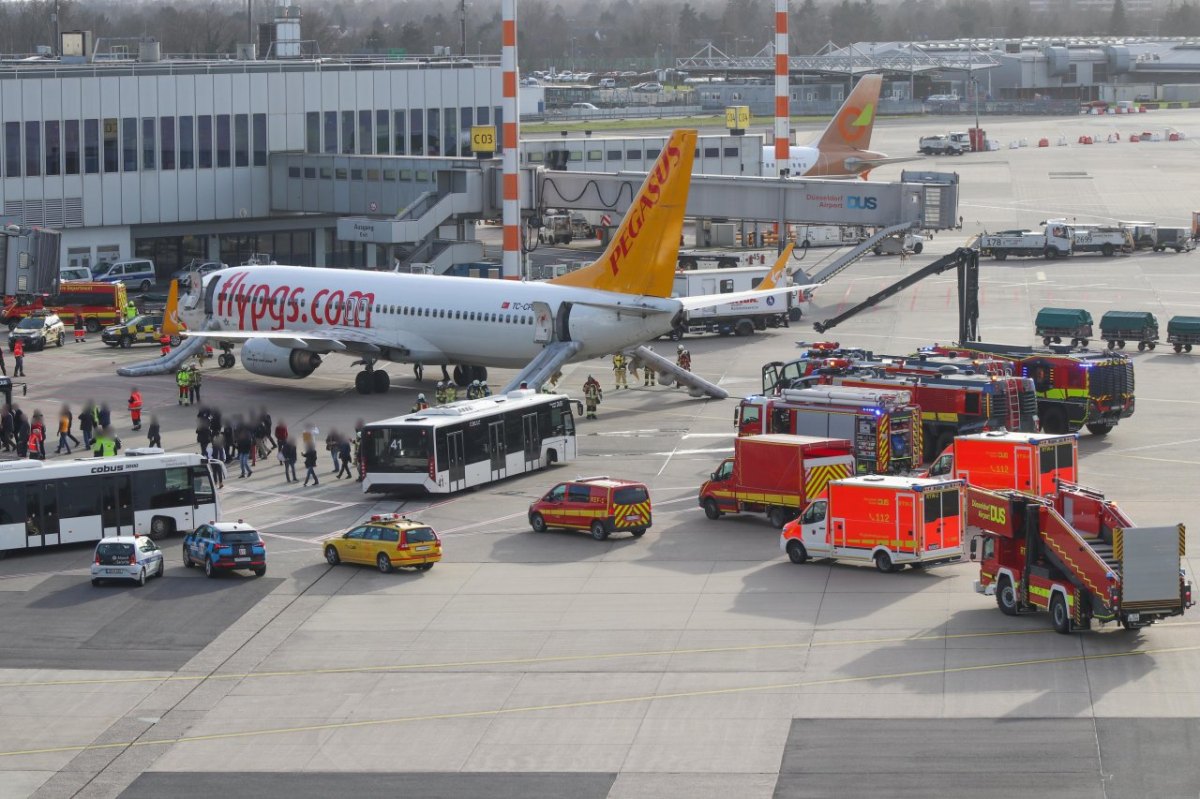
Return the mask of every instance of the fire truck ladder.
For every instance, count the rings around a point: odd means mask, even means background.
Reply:
[[[804,282],[810,284],[823,284],[862,258],[871,251],[884,239],[896,234],[912,229],[914,223],[906,222],[882,229],[863,241],[822,269],[816,272],[810,277],[806,277]]]
[[[960,248],[917,270],[836,316],[813,325],[817,332],[824,333],[831,328],[928,277],[940,274],[955,267],[958,272],[959,328],[958,342],[962,343],[979,341],[978,324],[978,283],[979,255],[977,249]]]
[[[1008,430],[1013,431],[1021,430],[1021,416],[1020,395],[1016,378],[1001,378],[1000,382],[1004,383],[1004,393],[1006,405],[1005,412],[1005,423]]]

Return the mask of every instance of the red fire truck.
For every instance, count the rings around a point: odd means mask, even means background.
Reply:
[[[734,413],[738,436],[780,433],[847,439],[853,443],[858,473],[880,474],[909,472],[919,463],[921,450],[921,410],[910,402],[910,393],[906,391],[883,391],[824,386],[811,389],[784,389],[777,398],[753,395],[742,400]]]
[[[962,480],[937,480],[876,475],[867,475],[830,483],[827,498],[812,499],[800,517],[784,525],[779,545],[793,563],[802,564],[810,557],[873,562],[878,570],[885,573],[897,571],[907,565],[930,565],[961,560],[963,553],[963,519],[960,493],[964,486]]]
[[[1139,528],[1116,505],[1094,490],[1060,482],[1049,498],[1015,491],[998,492],[974,487],[967,488],[966,510],[968,529],[983,534],[970,540],[971,559],[980,561],[980,578],[975,587],[977,592],[994,596],[1001,612],[1013,616],[1028,610],[1049,610],[1055,631],[1065,634],[1090,627],[1093,620],[1101,623],[1116,622],[1128,629],[1142,628],[1160,619],[1180,615],[1192,605],[1191,586],[1180,564],[1186,538],[1182,524]]]
[[[1105,435],[1122,419],[1132,415],[1135,408],[1133,363],[1126,355],[1110,351],[1060,352],[1052,350],[975,342],[965,346],[933,347],[934,352],[960,356],[990,357],[1011,362],[1017,374],[1032,380],[1036,392],[1038,413],[1044,431],[1057,434],[1073,432],[1085,427],[1095,435]]]
[[[67,327],[72,327],[77,314],[83,317],[86,329],[90,332],[97,332],[103,327],[124,322],[127,300],[126,287],[122,283],[80,282],[61,283],[57,294],[18,294],[4,298],[0,318],[11,330],[20,320],[41,309],[56,314]]]
[[[854,459],[851,444],[848,440],[777,434],[758,435],[734,439],[734,457],[724,460],[700,488],[698,502],[709,519],[716,520],[726,513],[765,512],[772,526],[779,528],[792,519],[809,500],[823,494],[832,480],[850,477],[854,472]]]

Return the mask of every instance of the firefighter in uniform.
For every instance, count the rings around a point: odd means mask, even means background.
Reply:
[[[128,402],[128,408],[130,413],[132,425],[132,430],[137,431],[141,429],[141,417],[143,402],[142,396],[137,388],[133,387]]]
[[[160,330],[158,340],[160,344],[160,352],[161,356],[165,357],[171,353],[171,345],[170,336]]]
[[[586,413],[586,418],[591,419],[597,419],[596,412],[602,398],[602,391],[599,382],[590,374],[583,387],[583,391],[585,399]]]
[[[202,379],[201,373],[197,364],[194,363],[189,366],[189,402],[193,404],[201,402],[200,390]]]
[[[190,404],[190,371],[186,368],[180,368],[177,372],[176,377],[178,392],[178,405],[184,405]]]
[[[657,373],[652,369],[648,363],[643,363],[643,386],[645,387],[657,385]],[[653,351],[652,346],[647,348]]]
[[[133,300],[128,300],[125,309],[125,321],[128,322],[134,319],[138,314],[138,310],[136,305]]]
[[[684,370],[690,372],[692,366],[690,353],[681,343],[677,347],[677,365]]]
[[[612,361],[615,381],[615,389],[628,388],[627,381],[627,362],[626,357],[622,352],[618,352],[613,355]]]
[[[422,410],[428,409],[429,405],[423,393],[419,393],[414,404],[410,412],[412,413],[416,413]]]

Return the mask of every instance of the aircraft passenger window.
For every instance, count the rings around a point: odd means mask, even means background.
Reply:
[[[504,321],[507,325],[507,323],[511,323],[511,315],[505,315],[505,317]]]

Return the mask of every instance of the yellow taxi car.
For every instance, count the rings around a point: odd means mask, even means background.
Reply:
[[[398,567],[413,567],[421,571],[427,571],[442,558],[441,540],[429,526],[397,514],[374,514],[368,523],[357,526],[328,542],[324,550],[325,559],[332,566],[342,562],[374,565],[380,572],[387,573]]]

